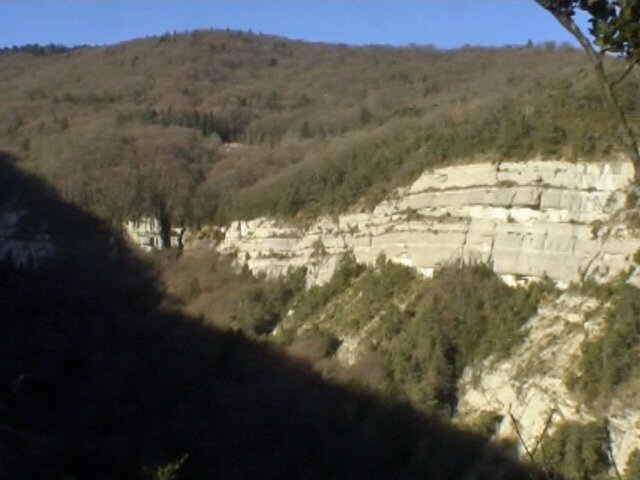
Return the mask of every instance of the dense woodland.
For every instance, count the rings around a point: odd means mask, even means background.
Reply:
[[[524,159],[536,156],[597,159],[616,153],[616,141],[582,52],[553,43],[496,49],[465,48],[449,52],[427,47],[388,48],[302,43],[274,37],[235,32],[200,31],[185,35],[167,35],[98,48],[27,47],[4,50],[0,55],[0,147],[24,158],[24,167],[53,183],[64,199],[113,221],[145,214],[166,214],[174,224],[196,224],[263,215],[309,216],[352,208],[363,208],[434,165],[480,159]],[[620,99],[633,124],[640,122],[640,79],[634,73],[619,87]]]

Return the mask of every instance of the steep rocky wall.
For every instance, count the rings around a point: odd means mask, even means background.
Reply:
[[[144,251],[149,252],[153,250],[160,250],[164,248],[178,248],[182,246],[182,236],[185,229],[179,228],[164,228],[162,223],[159,219],[152,217],[142,217],[135,220],[129,220],[123,224],[124,232],[129,241]]]
[[[632,451],[640,447],[640,406],[636,398],[614,399],[607,405],[586,405],[566,386],[567,377],[578,366],[583,344],[596,338],[601,333],[604,322],[603,312],[597,299],[565,293],[552,303],[543,306],[525,325],[526,338],[508,358],[497,361],[491,357],[481,364],[466,369],[459,384],[458,420],[471,423],[485,412],[495,413],[500,417],[496,434],[498,438],[506,438],[519,441],[512,415],[528,449],[533,449],[543,435],[547,421],[552,414],[546,435],[551,435],[558,424],[564,421],[586,423],[603,418],[607,419],[612,442],[612,454],[619,469],[623,470]],[[522,455],[524,447],[520,445]]]
[[[309,270],[309,284],[322,283],[330,277],[340,256],[351,249],[359,262],[372,263],[381,252],[393,261],[414,267],[428,276],[440,265],[458,259],[488,261],[508,283],[548,276],[562,286],[587,276],[606,280],[629,266],[631,257],[640,246],[640,241],[622,224],[617,222],[614,214],[624,206],[628,187],[633,178],[633,166],[628,162],[579,163],[535,160],[521,163],[482,163],[441,168],[425,173],[408,188],[400,189],[393,198],[381,203],[372,212],[347,214],[332,218],[322,218],[305,228],[284,224],[268,218],[234,222],[226,229],[224,239],[217,247],[222,253],[236,253],[239,262],[247,265],[251,271],[277,275],[292,267],[306,266]],[[185,236],[185,248],[192,248],[203,245],[202,235]]]

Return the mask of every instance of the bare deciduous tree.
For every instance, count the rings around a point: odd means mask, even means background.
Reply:
[[[636,175],[636,179],[640,179],[640,153],[634,133],[629,125],[623,109],[615,96],[615,87],[628,76],[634,67],[640,63],[640,0],[535,0],[538,4],[551,13],[566,30],[573,35],[585,51],[592,65],[601,88],[602,97],[606,107],[615,123],[622,143],[627,154],[634,164]],[[621,73],[609,74],[605,66],[604,59],[608,53],[623,57],[626,62],[626,67]],[[589,15],[589,32],[593,37],[593,43],[576,23],[575,18],[578,9]]]

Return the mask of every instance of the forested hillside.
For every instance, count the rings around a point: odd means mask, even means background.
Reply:
[[[549,45],[493,49],[466,48],[449,52],[426,47],[395,48],[313,44],[245,33],[204,31],[183,35],[167,35],[99,48],[43,48],[7,49],[0,53],[0,146],[24,159],[23,166],[51,181],[65,199],[112,221],[144,214],[167,215],[174,224],[194,224],[267,214],[289,215],[333,212],[378,199],[430,166],[481,157],[525,159],[535,155],[598,158],[614,150],[616,142],[581,51]],[[640,79],[632,76],[620,88],[623,104],[634,122],[638,121]]]

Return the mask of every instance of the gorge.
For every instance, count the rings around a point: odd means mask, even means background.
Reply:
[[[369,211],[352,212],[318,219],[306,225],[270,218],[231,222],[227,227],[211,226],[184,232],[184,252],[212,249],[235,258],[236,265],[275,278],[294,268],[307,267],[307,286],[322,285],[330,279],[345,252],[352,252],[357,262],[373,265],[382,253],[389,261],[412,267],[427,278],[444,265],[458,261],[488,263],[507,284],[516,285],[550,278],[561,290],[588,280],[604,283],[622,275],[633,285],[638,281],[634,255],[640,247],[640,237],[628,220],[633,197],[633,165],[620,159],[596,163],[534,159],[526,162],[476,163],[438,168],[424,173],[415,181]],[[543,304],[523,328],[526,339],[506,358],[490,358],[466,368],[458,384],[459,400],[456,418],[468,422],[490,413],[498,420],[496,431],[497,438],[516,439],[516,427],[522,437],[521,455],[563,422],[572,421],[582,425],[606,417],[610,429],[612,454],[615,464],[623,468],[633,451],[640,448],[640,410],[626,399],[614,398],[603,411],[583,404],[567,385],[566,373],[579,361],[583,347],[602,333],[605,306],[601,300],[570,290]],[[360,332],[341,333],[337,358],[349,366],[363,354],[367,327]]]

